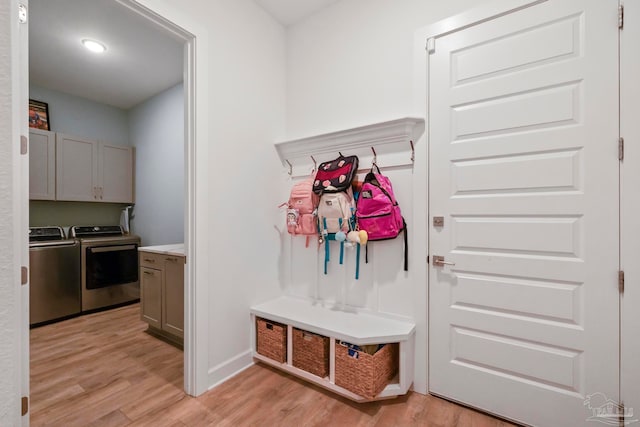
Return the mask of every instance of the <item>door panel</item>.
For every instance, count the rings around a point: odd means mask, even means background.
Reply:
[[[430,215],[445,217],[445,227],[431,227],[429,236],[432,255],[439,255],[455,265],[430,266],[430,391],[503,416],[534,425],[583,425],[591,413],[584,400],[596,391],[618,401],[618,309],[617,272],[619,267],[617,138],[618,130],[617,1],[552,0],[439,37],[429,60],[430,164]]]

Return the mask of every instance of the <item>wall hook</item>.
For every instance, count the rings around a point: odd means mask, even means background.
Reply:
[[[288,173],[291,177],[292,175],[292,164],[288,161],[290,160],[285,160],[288,165],[289,168]]]
[[[372,146],[371,148],[373,155],[372,166],[375,165],[377,165],[377,154],[374,148]]]
[[[344,157],[341,152],[338,152],[340,157]]]
[[[314,157],[312,155],[310,156],[313,162],[314,167],[313,170],[314,171],[318,170],[317,169],[317,163]]]
[[[410,159],[412,163],[414,162],[415,158],[415,153],[414,144],[412,140],[410,140],[411,153],[411,157]]]

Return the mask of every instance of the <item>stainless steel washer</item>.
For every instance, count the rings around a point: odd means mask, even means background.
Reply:
[[[64,231],[59,227],[33,227],[29,229],[30,265],[30,324],[34,325],[75,315],[81,313],[81,290],[80,243],[76,240],[65,239]]]

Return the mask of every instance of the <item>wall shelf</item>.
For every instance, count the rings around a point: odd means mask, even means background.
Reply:
[[[252,307],[250,311],[252,324],[252,340],[253,358],[318,385],[357,402],[386,399],[406,394],[413,381],[415,324],[408,321],[356,310],[345,310],[337,309],[332,306],[325,306],[320,302],[285,296]],[[335,384],[335,366],[334,362],[336,339],[359,345],[399,342],[399,365],[398,374],[375,399],[368,399],[353,393]],[[292,366],[292,331],[294,327],[325,336],[330,338],[330,375],[326,378],[321,378]],[[256,353],[255,317],[259,317],[288,325],[287,361],[283,364]]]
[[[345,154],[362,156],[361,160],[372,157],[371,148],[374,148],[379,157],[395,153],[404,153],[402,164],[412,164],[412,144],[416,144],[426,129],[424,119],[415,117],[408,117],[399,119],[382,122],[309,137],[276,143],[275,147],[283,165],[289,168],[289,164],[294,168],[301,166],[306,167],[312,163],[311,156],[315,158],[318,163],[337,157],[339,151]],[[397,166],[398,160],[393,159],[392,164]]]

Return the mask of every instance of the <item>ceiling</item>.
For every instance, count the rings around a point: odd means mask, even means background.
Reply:
[[[269,13],[277,20],[286,27],[294,24],[303,20],[307,17],[339,0],[253,0]]]
[[[29,62],[30,82],[36,85],[88,99],[123,109],[129,109],[151,97],[183,81],[183,44],[173,35],[113,0],[30,0],[29,43]],[[339,0],[253,0],[286,27],[300,21]],[[106,45],[108,50],[100,55],[90,52],[81,45],[81,39],[94,39]]]

